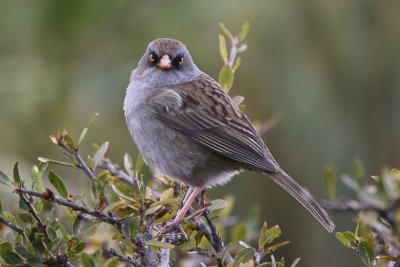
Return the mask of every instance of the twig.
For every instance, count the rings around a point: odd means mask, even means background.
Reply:
[[[106,158],[106,159],[99,163],[98,167],[102,169],[108,170],[111,174],[119,178],[119,179],[128,183],[131,185],[136,185],[136,183],[137,177],[135,176],[132,177],[130,176],[121,169],[118,164],[112,163],[110,159]]]
[[[169,262],[170,254],[170,249],[161,249],[161,252],[159,256],[160,261],[159,266],[160,267],[170,267],[170,260]]]
[[[131,264],[136,267],[141,267],[143,266],[139,263],[135,261],[130,257],[126,257],[118,253],[115,249],[111,248],[112,249],[107,249],[103,247],[103,255],[108,258],[111,257],[117,257],[119,261],[124,262],[130,263]]]
[[[364,211],[371,210],[382,211],[375,207],[368,204],[362,203],[354,200],[348,199],[343,199],[336,201],[322,199],[320,202],[323,207],[332,211]]]
[[[218,232],[215,225],[214,224],[211,219],[210,212],[211,211],[207,210],[203,213],[203,215],[206,220],[211,232],[211,240],[209,240],[216,252],[223,253],[226,251],[223,241]],[[233,261],[233,259],[229,253],[228,251],[225,256],[225,259],[224,264],[226,265]]]
[[[194,252],[200,255],[206,256],[211,255],[216,261],[217,259],[216,254],[206,249],[201,248],[197,247],[194,247],[190,249],[189,248],[188,252]]]
[[[20,194],[23,193],[33,196],[37,197],[42,198],[49,201],[53,201],[59,204],[60,205],[68,207],[76,211],[79,211],[96,217],[100,220],[109,224],[116,226],[119,231],[121,230],[121,224],[118,217],[111,216],[107,214],[102,214],[98,211],[94,211],[86,209],[84,206],[74,203],[75,202],[65,200],[55,195],[50,189],[45,189],[47,190],[43,193],[29,189],[23,188],[16,188],[15,191]]]
[[[91,180],[95,179],[96,178],[96,174],[86,163],[82,158],[77,148],[72,149],[66,144],[62,138],[61,137],[58,141],[58,145],[65,149],[69,154],[74,155],[77,161],[76,166],[77,167],[83,170]],[[108,195],[106,191],[104,191],[105,204],[108,205],[111,203],[108,197]],[[111,211],[112,215],[116,217],[116,213],[115,211]]]
[[[240,37],[236,36],[232,39],[231,46],[231,48],[229,60],[228,59],[227,65],[230,65],[228,66],[233,67],[234,62],[236,57],[237,51],[237,46],[239,42],[239,38]]]
[[[143,202],[143,206],[140,209],[140,217],[139,228],[142,229],[144,224],[144,229],[143,233],[139,233],[137,237],[130,239],[135,246],[134,251],[140,255],[141,261],[142,266],[158,266],[159,264],[153,251],[149,247],[144,245],[144,244],[153,237],[151,233],[152,229],[152,224],[155,220],[149,215],[146,219],[145,213],[149,205],[147,202]]]
[[[4,219],[0,214],[0,223],[2,223],[10,228],[16,232],[22,235],[26,234],[26,232],[21,228],[15,225],[10,222],[4,220]]]
[[[50,237],[47,231],[46,226],[42,221],[40,217],[33,206],[32,205],[31,201],[28,199],[26,195],[22,193],[21,195],[20,193],[20,197],[27,206],[29,211],[32,215],[36,221],[38,225],[39,230],[43,233],[46,240],[46,243],[50,243],[51,241]]]

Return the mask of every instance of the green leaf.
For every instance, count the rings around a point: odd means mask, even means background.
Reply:
[[[345,237],[343,233],[339,232],[336,232],[335,235],[336,238],[344,245],[349,248],[353,249],[355,248],[351,245],[350,240],[349,240]]]
[[[9,185],[11,184],[11,180],[9,179],[7,175],[6,175],[2,172],[0,170],[0,183],[4,184]]]
[[[96,200],[100,199],[103,195],[104,197],[104,188],[102,184],[99,180],[99,179],[96,178],[92,180],[92,189],[93,195]]]
[[[73,150],[75,148],[74,146],[74,142],[72,137],[68,135],[66,135],[65,134],[64,139],[68,147]]]
[[[329,199],[334,200],[336,199],[337,183],[337,177],[335,169],[331,166],[327,166],[324,170],[324,176],[325,186],[327,193]]]
[[[17,254],[12,248],[12,244],[8,242],[2,242],[4,243],[0,243],[0,255],[3,260],[7,263],[14,265],[22,264],[23,262],[23,260],[20,255]]]
[[[262,228],[259,240],[259,248],[263,248],[267,243],[271,243],[273,240],[281,235],[281,230],[278,225],[276,225],[268,229],[266,224],[265,222]]]
[[[52,164],[58,165],[71,167],[75,167],[75,165],[71,163],[59,161],[50,159],[43,157],[38,157],[38,159],[40,162]]]
[[[149,240],[148,242],[144,244],[146,246],[150,246],[154,247],[168,249],[172,249],[176,247],[172,244],[159,241],[156,239],[152,239],[154,240]]]
[[[203,238],[205,234],[205,231],[203,230],[201,230],[197,232],[195,236],[195,242],[196,240],[195,244],[196,246],[200,246],[199,245]]]
[[[363,167],[362,161],[358,158],[356,158],[353,162],[353,169],[352,167],[353,173],[353,177],[358,181],[362,181],[365,176],[364,165]]]
[[[97,166],[100,162],[104,156],[108,148],[109,142],[104,142],[97,151],[94,156],[94,160],[93,158],[94,164],[94,168],[98,167]]]
[[[35,220],[34,219],[30,213],[28,213],[22,212],[24,213],[19,213],[18,216],[23,222],[28,223],[32,225],[35,224]]]
[[[118,259],[119,258],[115,258],[113,259],[108,263],[107,267],[117,267],[120,263]]]
[[[208,209],[211,211],[217,210],[225,207],[227,203],[225,200],[219,199],[215,199],[217,200],[213,200],[211,205]]]
[[[133,202],[137,202],[137,201],[134,197],[132,191],[132,187],[128,185],[124,184],[113,184],[111,185],[114,192],[119,196],[125,199],[129,200]]]
[[[269,247],[265,249],[264,255],[269,254],[267,253],[272,253],[278,249],[279,248],[287,245],[291,242],[289,241],[286,241],[279,243],[275,245]]]
[[[141,220],[137,217],[129,217],[121,221],[121,231],[124,237],[128,239],[129,240],[136,237],[139,231],[140,221]]]
[[[77,217],[74,219],[73,226],[73,233],[74,235],[78,235],[79,233],[79,229],[83,221]]]
[[[77,146],[79,147],[79,146],[85,137],[88,131],[96,119],[99,115],[99,113],[95,113],[91,120],[90,121],[87,127],[83,129],[79,138]]]
[[[15,226],[17,226],[17,223],[15,218],[10,212],[4,211],[2,214],[3,219],[8,222],[10,222]]]
[[[226,44],[225,39],[223,35],[219,34],[218,37],[219,35],[219,49],[221,57],[223,60],[223,61],[225,65],[228,61],[228,57]]]
[[[124,158],[124,166],[129,176],[133,176],[134,174],[133,166],[133,162],[131,156],[127,153],[125,153]]]
[[[236,224],[232,229],[231,233],[232,237],[232,241],[235,243],[239,242],[241,240],[245,239],[246,236],[248,232],[248,230],[245,224],[243,223],[238,223],[240,224]]]
[[[17,184],[20,184],[21,181],[19,172],[18,167],[18,162],[16,162],[13,169],[14,182]]]
[[[106,207],[101,211],[101,214],[104,214],[116,209],[121,206],[122,206],[126,205],[124,201],[120,200],[122,201],[119,201],[112,203]]]
[[[189,238],[189,240],[183,243],[176,247],[182,250],[186,251],[193,248],[194,247],[196,242],[195,239],[196,238]]]
[[[342,233],[345,238],[351,243],[349,244],[354,244],[354,245],[358,243],[359,242],[359,238],[354,234],[348,231]]]
[[[234,78],[233,69],[229,66],[224,66],[221,70],[219,74],[219,83],[223,89],[227,92],[230,90],[233,84]]]
[[[220,23],[219,24],[219,25],[221,29],[230,39],[231,40],[233,40],[233,37],[229,30],[225,27],[225,26],[222,22]]]
[[[358,248],[359,254],[364,264],[371,266],[374,261],[375,257],[374,251],[372,247],[369,242],[365,241],[363,241],[359,243]]]
[[[79,243],[74,247],[75,253],[79,254],[80,253],[84,250],[87,244],[86,240],[85,242],[81,242]]]
[[[296,258],[293,262],[290,267],[295,267],[301,259],[302,258]]]
[[[241,25],[241,30],[239,38],[240,41],[243,41],[246,37],[248,33],[249,27],[249,22],[246,20],[244,20],[242,27]]]
[[[144,161],[142,155],[139,153],[137,157],[137,159],[135,165],[135,176],[138,177],[139,177],[139,173],[142,168],[144,164]]]
[[[81,260],[83,267],[95,267],[95,264],[92,258],[89,254],[85,253],[82,253],[81,256]]]
[[[242,44],[239,48],[238,46],[237,53],[238,54],[244,52],[247,48],[247,44]]]
[[[233,66],[233,72],[235,72],[240,65],[241,61],[240,57],[239,59],[238,57],[235,61],[234,65]]]
[[[63,198],[67,199],[68,197],[68,192],[66,187],[62,179],[52,170],[51,169],[48,173],[48,178],[54,187]]]
[[[236,106],[238,106],[243,102],[245,98],[243,96],[237,95],[239,96],[234,96],[232,99]]]
[[[2,213],[2,205],[0,200],[0,216]]]
[[[146,181],[143,175],[140,175],[138,180],[139,184],[139,192],[141,196],[142,200],[144,200],[146,195]]]
[[[244,263],[252,259],[255,255],[256,250],[255,249],[250,247],[251,248],[244,248],[240,250],[234,258],[235,265],[237,265],[241,263]]]
[[[160,198],[160,202],[161,201],[173,198],[174,196],[174,190],[173,188],[169,188],[163,192]]]
[[[150,207],[154,207],[162,205],[172,204],[180,202],[178,198],[171,198],[169,199],[161,200],[150,205]]]

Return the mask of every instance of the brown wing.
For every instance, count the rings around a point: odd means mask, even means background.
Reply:
[[[202,145],[220,154],[248,165],[256,167],[269,172],[276,172],[279,167],[271,155],[253,126],[249,120],[236,106],[231,99],[224,91],[215,80],[204,74],[202,74],[192,82],[181,85],[171,86],[165,89],[167,93],[162,93],[152,98],[152,102],[158,118],[171,127],[183,133]],[[181,101],[177,101],[180,95]],[[174,99],[174,103],[168,102]]]

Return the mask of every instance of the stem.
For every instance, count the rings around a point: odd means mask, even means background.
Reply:
[[[5,221],[3,217],[0,214],[0,223],[2,223],[10,228],[16,232],[22,235],[26,234],[24,230],[21,228],[17,226],[12,224],[11,222]]]
[[[236,36],[232,39],[231,46],[231,48],[229,60],[228,59],[227,65],[230,65],[228,66],[233,67],[234,62],[236,57],[237,51],[237,46],[239,42],[239,38],[240,37]]]

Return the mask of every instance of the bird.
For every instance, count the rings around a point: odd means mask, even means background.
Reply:
[[[183,206],[178,212],[173,222],[163,228],[160,232],[165,233],[174,228],[178,229],[187,212],[198,194],[214,186],[225,184],[234,176],[242,171],[248,170],[266,175],[292,195],[297,200],[316,218],[329,233],[333,232],[335,225],[333,221],[308,191],[303,188],[280,167],[248,118],[235,104],[231,98],[214,79],[200,70],[193,61],[185,45],[179,41],[167,38],[160,38],[150,42],[144,54],[131,74],[124,101],[124,113],[129,131],[146,164],[152,169],[154,175],[166,176],[190,188],[183,201]]]

